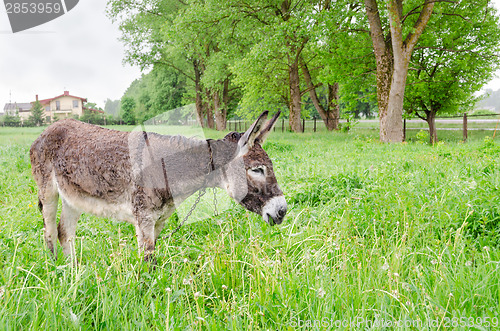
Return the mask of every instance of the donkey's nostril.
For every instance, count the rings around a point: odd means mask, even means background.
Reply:
[[[277,213],[278,215],[278,217],[283,218],[285,215],[287,211],[287,208],[282,206],[283,207],[280,207]]]

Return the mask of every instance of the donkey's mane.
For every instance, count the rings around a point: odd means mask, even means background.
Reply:
[[[157,141],[168,144],[169,147],[181,149],[194,148],[203,146],[206,146],[206,140],[202,139],[198,137],[188,137],[180,135],[165,135],[153,132],[147,132],[147,137],[153,141]]]

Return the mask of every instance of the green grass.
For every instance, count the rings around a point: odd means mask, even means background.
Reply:
[[[484,329],[496,329],[486,323],[498,322],[500,287],[500,142],[483,138],[488,132],[472,137],[467,144],[459,142],[460,137],[442,136],[443,143],[433,146],[417,143],[413,135],[406,144],[381,144],[376,141],[376,131],[356,129],[349,133],[273,133],[264,146],[273,160],[277,177],[289,205],[289,211],[282,226],[269,227],[259,217],[234,204],[220,215],[184,226],[171,240],[160,241],[157,247],[158,266],[154,269],[140,261],[132,225],[85,215],[80,220],[76,239],[79,264],[73,267],[61,255],[54,261],[43,244],[43,220],[37,208],[36,186],[31,177],[28,151],[30,143],[42,129],[0,129],[0,329],[96,329],[100,330],[135,329],[262,329],[291,330],[313,325],[310,329],[335,329],[339,328],[356,330],[365,328],[382,329],[381,323],[421,321],[425,327],[410,327],[406,329],[468,329],[471,321]],[[168,226],[171,230],[178,222],[172,217]],[[222,133],[208,132],[211,137],[221,137]]]

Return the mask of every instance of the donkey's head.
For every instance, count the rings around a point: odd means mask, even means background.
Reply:
[[[273,170],[273,166],[269,157],[261,146],[269,133],[270,133],[279,115],[279,112],[270,120],[265,124],[268,112],[264,111],[245,133],[230,132],[223,140],[234,142],[238,145],[236,156],[227,166],[227,177],[225,181],[225,188],[230,196],[240,203],[245,208],[262,216],[265,221],[271,225],[277,224],[281,224],[287,211],[287,205],[283,193],[279,187]]]

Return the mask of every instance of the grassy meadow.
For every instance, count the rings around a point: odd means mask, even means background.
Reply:
[[[433,147],[421,142],[426,138],[412,131],[409,143],[388,145],[377,142],[377,131],[356,129],[348,133],[272,133],[264,146],[273,161],[276,174],[290,208],[281,226],[270,227],[259,217],[234,204],[218,215],[185,225],[172,239],[158,241],[157,250],[158,265],[153,269],[139,257],[132,225],[83,214],[80,220],[76,238],[78,265],[69,264],[61,254],[55,261],[44,246],[42,217],[37,207],[37,188],[31,176],[28,146],[43,129],[0,128],[0,329],[5,330],[165,330],[208,330],[383,329],[434,330],[439,329],[488,330],[500,327],[500,141],[486,137],[488,133],[474,132],[467,144],[459,141],[461,133],[442,132],[443,141]],[[166,228],[173,229],[179,220],[172,216]],[[221,137],[221,133],[207,132],[210,137]]]

